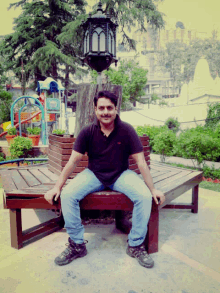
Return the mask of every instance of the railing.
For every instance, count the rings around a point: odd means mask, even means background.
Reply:
[[[17,158],[19,159],[15,159],[6,161],[1,161],[0,164],[1,165],[13,163],[17,163],[18,167],[20,164],[21,163],[27,161],[31,162],[31,165],[33,165],[33,162],[36,161],[48,161],[48,158]]]

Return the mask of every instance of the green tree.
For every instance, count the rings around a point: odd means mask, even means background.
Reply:
[[[4,61],[3,63],[2,58],[0,58],[0,90],[2,90],[4,88],[5,84],[8,79],[5,74],[5,70]]]
[[[69,73],[71,72],[75,73],[78,61],[69,47],[67,48],[58,38],[66,24],[76,18],[81,13],[85,13],[84,4],[85,6],[85,1],[81,0],[74,1],[68,0],[44,0],[40,1],[36,0],[31,2],[24,0],[13,4],[9,7],[16,7],[20,6],[23,9],[21,15],[16,19],[14,28],[15,32],[5,37],[0,47],[0,52],[5,58],[6,70],[12,70],[16,76],[23,84],[23,89],[28,80],[33,77],[35,81],[35,87],[37,80],[45,79],[46,75],[56,79],[61,78],[61,72],[65,72],[64,81],[69,80]],[[24,71],[23,78],[22,77],[22,70]],[[78,49],[76,46],[76,52]]]
[[[105,6],[104,12],[109,14],[112,20],[118,22],[119,26],[118,32],[119,32],[121,39],[121,43],[128,46],[130,48],[135,49],[135,42],[129,36],[126,30],[130,31],[132,27],[134,28],[138,25],[139,31],[147,31],[147,25],[156,28],[160,28],[164,26],[163,14],[157,10],[157,2],[161,2],[161,0],[103,0],[101,1]]]
[[[185,54],[187,46],[186,44],[182,43],[177,40],[178,41],[168,43],[166,44],[166,48],[160,51],[158,56],[158,60],[159,64],[164,72],[169,72],[171,77],[172,79],[173,77],[173,86],[181,87],[183,79],[181,71],[184,63]]]
[[[1,90],[0,93],[0,124],[2,123],[10,120],[10,110],[12,102],[12,94],[6,91]]]
[[[122,109],[125,108],[126,103],[129,101],[133,103],[136,101],[140,101],[140,98],[145,94],[144,89],[147,83],[147,73],[148,71],[144,69],[139,66],[138,62],[133,60],[131,61],[123,61],[119,62],[118,70],[111,68],[103,72],[106,77],[108,82],[112,84],[119,85],[123,86],[122,99]],[[90,74],[92,75],[94,83],[95,83],[98,74],[94,71]]]
[[[22,0],[12,4],[9,7],[22,7],[22,14],[16,19],[14,28],[15,32],[5,37],[0,48],[0,54],[6,58],[7,70],[12,70],[16,76],[23,84],[24,89],[26,82],[33,77],[35,81],[44,79],[47,75],[57,79],[61,79],[67,88],[70,82],[70,74],[83,74],[84,72],[79,65],[79,60],[77,56],[80,56],[82,52],[82,36],[83,32],[80,26],[87,17],[85,13],[86,0],[36,0],[30,1],[26,0]],[[102,0],[104,11],[109,14],[113,21],[118,21],[119,25],[119,33],[122,37],[122,42],[127,44],[131,47],[135,47],[135,42],[129,38],[128,34],[125,29],[129,29],[133,26],[135,26],[137,21],[141,30],[146,30],[145,24],[147,23],[158,28],[163,26],[162,14],[157,10],[156,1],[152,0]]]
[[[216,103],[209,104],[209,106],[207,112],[207,117],[205,123],[205,125],[208,129],[209,127],[212,128],[214,130],[220,123],[220,103],[216,102]]]

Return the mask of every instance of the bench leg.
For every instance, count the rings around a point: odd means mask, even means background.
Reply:
[[[120,210],[116,210],[115,213],[116,228],[123,232],[124,233],[129,234],[130,230],[131,230],[132,224],[126,217],[126,215],[124,211]]]
[[[22,226],[21,213],[21,209],[10,209],[9,214],[10,212],[10,222],[11,240],[11,246],[14,248],[18,249],[22,248],[23,244],[22,237]]]
[[[192,203],[193,207],[191,211],[193,213],[198,213],[198,197],[199,189],[199,185],[195,185],[197,186],[193,187],[192,192]]]
[[[151,214],[148,225],[148,230],[147,235],[145,239],[145,242],[146,248],[149,254],[158,252],[158,248],[159,230],[159,212],[158,207],[154,201],[153,201],[152,205],[152,209]]]

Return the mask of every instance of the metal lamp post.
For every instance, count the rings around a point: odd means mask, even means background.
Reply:
[[[100,74],[103,70],[108,69],[111,64],[115,62],[115,65],[117,65],[116,52],[116,28],[118,24],[113,23],[108,15],[103,14],[101,0],[98,5],[97,13],[92,16],[89,13],[89,18],[82,25],[84,32],[84,38],[83,36],[84,41],[83,52],[84,57],[81,57],[82,64],[84,65],[84,63],[88,64],[91,68],[95,70]]]

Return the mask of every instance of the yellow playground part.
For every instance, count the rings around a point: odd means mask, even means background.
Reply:
[[[1,124],[2,127],[4,131],[7,131],[10,127],[11,129],[11,121],[7,121],[9,122],[5,122]]]

